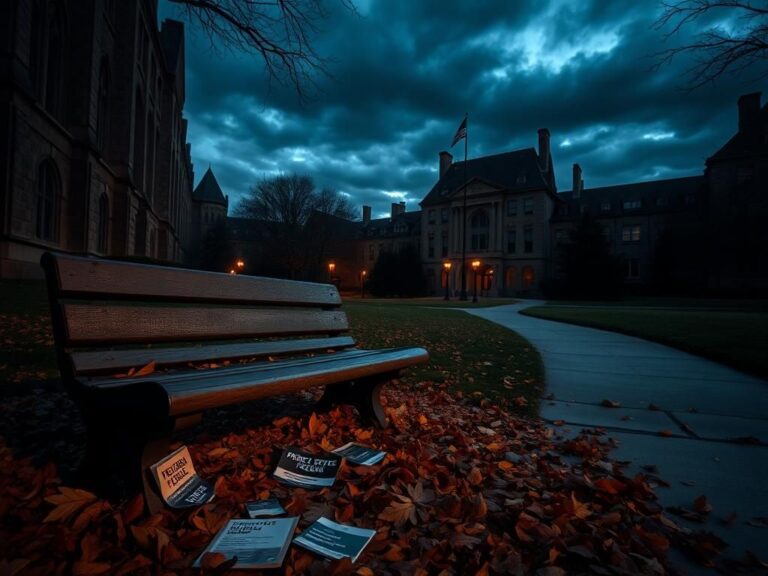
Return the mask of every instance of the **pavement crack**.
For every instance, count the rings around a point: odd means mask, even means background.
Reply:
[[[701,439],[690,426],[681,421],[681,420],[670,411],[665,410],[664,412],[671,420],[675,422],[682,431],[686,433],[689,437],[697,439]]]

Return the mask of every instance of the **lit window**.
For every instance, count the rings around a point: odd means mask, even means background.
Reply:
[[[638,225],[632,225],[628,226],[623,226],[622,231],[622,241],[627,242],[636,242],[640,241],[641,235],[641,227]]]
[[[524,214],[529,215],[533,214],[534,209],[533,206],[533,198],[525,198],[523,201]]]

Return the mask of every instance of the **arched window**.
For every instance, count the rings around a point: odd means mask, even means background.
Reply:
[[[63,115],[63,99],[64,93],[63,86],[65,46],[63,16],[58,6],[53,9],[49,22],[46,64],[44,106],[54,117],[61,119]]]
[[[505,287],[508,289],[513,289],[517,288],[517,271],[515,266],[511,266],[506,269]]]
[[[35,0],[32,5],[32,10],[30,40],[30,55],[29,70],[31,87],[36,98],[41,98],[44,45],[43,43],[44,37],[43,28],[45,25],[45,13],[42,4],[40,0]]]
[[[38,239],[54,242],[58,241],[58,223],[59,201],[61,193],[61,181],[55,163],[50,158],[42,162],[38,170],[38,177],[36,191],[36,223],[35,234]]]
[[[489,218],[487,212],[482,209],[478,209],[472,214],[470,222],[471,245],[471,249],[475,251],[488,250],[489,225]]]
[[[532,266],[525,266],[522,270],[522,274],[523,288],[528,289],[534,286],[535,282],[535,274],[534,270]]]
[[[157,238],[156,229],[152,228],[150,232],[149,239],[149,251],[148,256],[151,258],[156,258],[156,248]]]
[[[109,61],[107,57],[103,57],[101,62],[99,79],[98,92],[97,117],[97,144],[102,153],[106,153],[107,149],[108,133],[108,120],[109,108],[108,110],[110,77],[109,76]]]
[[[107,193],[103,192],[99,198],[98,211],[98,228],[97,249],[99,253],[104,254],[108,253],[109,237],[109,199]]]
[[[146,118],[144,100],[141,90],[137,89],[135,94],[133,148],[133,170],[134,184],[136,188],[143,191],[144,187],[145,136]]]

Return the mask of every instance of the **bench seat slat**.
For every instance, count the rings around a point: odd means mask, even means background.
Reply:
[[[334,350],[355,346],[354,339],[347,336],[331,338],[310,338],[298,340],[288,340],[179,347],[159,348],[150,348],[138,350],[123,350],[74,352],[70,355],[75,374],[90,374],[125,371],[131,368],[140,368],[153,361],[160,367],[215,361],[220,364],[223,360],[237,360],[243,358],[259,358],[317,351]]]
[[[330,284],[321,284],[242,275],[233,275],[178,268],[167,267],[59,254],[46,254],[43,260],[43,266],[55,270],[55,278],[60,297],[100,298],[147,299],[180,301],[248,303],[267,303],[318,306],[341,306],[341,299],[336,287]]]
[[[112,388],[125,386],[142,381],[155,382],[164,388],[169,398],[171,416],[178,416],[273,395],[295,392],[311,386],[332,384],[396,371],[427,360],[429,354],[421,347],[377,350],[350,350],[304,359],[253,364],[209,370],[188,371],[149,375],[140,379],[94,379],[83,381],[86,385],[98,388]]]
[[[67,330],[65,345],[70,346],[126,344],[137,342],[146,343],[211,339],[216,340],[264,336],[330,334],[348,331],[347,317],[341,310],[259,308],[210,307],[200,306],[183,308],[179,307],[159,306],[154,307],[101,304],[92,305],[69,302],[62,305]]]
[[[131,377],[97,376],[90,378],[80,378],[79,382],[88,387],[97,389],[118,388],[149,381],[162,384],[177,382],[191,383],[209,380],[219,373],[231,376],[235,374],[247,372],[267,372],[273,370],[279,370],[285,367],[289,367],[320,364],[330,362],[337,361],[338,352],[311,356],[287,358],[272,362],[268,361],[231,365],[214,369],[183,369],[154,372],[149,375],[137,377]],[[370,350],[352,349],[342,351],[346,359],[376,355],[380,350]]]
[[[407,348],[390,350],[376,350],[376,354],[351,357],[351,353],[338,353],[333,360],[311,364],[287,366],[265,371],[245,371],[198,381],[193,386],[183,380],[164,385],[169,397],[171,415],[176,416],[192,413],[212,407],[242,402],[273,395],[296,392],[315,385],[327,385],[396,371],[426,360],[428,356],[426,350],[419,348]]]

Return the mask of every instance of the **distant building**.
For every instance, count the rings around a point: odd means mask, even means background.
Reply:
[[[39,256],[49,249],[106,256],[139,257],[168,262],[190,262],[195,256],[194,244],[199,238],[192,193],[193,171],[187,139],[187,123],[182,114],[185,98],[184,29],[181,23],[167,19],[157,28],[157,0],[87,2],[78,0],[17,0],[0,4],[0,277],[40,277]]]
[[[549,230],[550,220],[558,203],[550,147],[550,135],[548,129],[540,129],[538,151],[531,148],[455,163],[449,153],[441,151],[439,159],[439,179],[421,203],[422,237],[421,252],[425,265],[429,290],[436,294],[445,285],[444,260],[453,263],[447,279],[450,293],[460,293],[462,289],[463,226],[466,226],[466,289],[472,293],[476,280],[478,293],[492,295],[533,292],[543,279],[552,273],[552,254]],[[471,261],[480,260],[480,266],[476,272],[470,268]],[[466,180],[466,218],[463,218]]]

